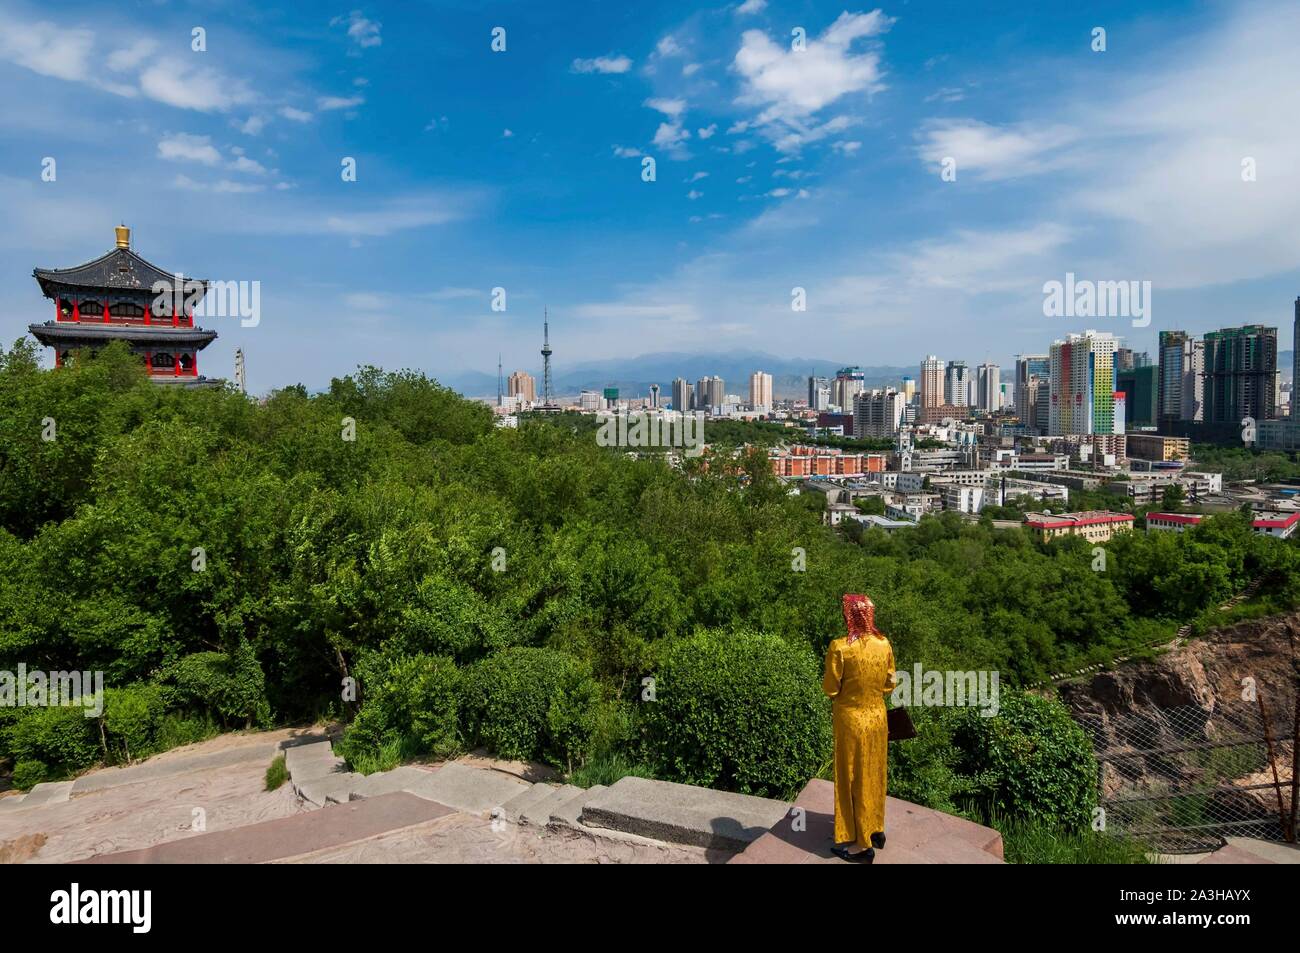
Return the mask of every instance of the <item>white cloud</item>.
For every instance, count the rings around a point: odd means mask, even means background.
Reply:
[[[285,106],[278,109],[279,114],[284,118],[288,119],[295,122],[304,123],[311,121],[313,117],[312,113],[290,106]]]
[[[613,146],[613,151],[616,157],[624,158],[639,157],[643,155],[642,151],[638,148],[618,146]]]
[[[653,139],[653,145],[659,148],[676,152],[680,150],[684,142],[690,138],[690,132],[682,127],[680,123],[665,122],[660,124]]]
[[[716,134],[718,126],[715,122],[706,127],[698,129],[697,132],[698,137],[703,140],[707,140]]]
[[[884,89],[879,51],[873,48],[856,54],[850,49],[856,41],[876,36],[886,31],[893,21],[879,10],[868,13],[843,13],[816,39],[809,39],[804,50],[796,52],[787,44],[779,45],[760,30],[746,30],[732,65],[745,83],[745,90],[737,101],[742,104],[759,106],[763,109],[757,120],[761,123],[804,119],[849,94],[859,92],[873,93]]]
[[[831,144],[833,149],[845,155],[850,155],[854,154],[861,148],[862,144],[860,141],[840,141]]]
[[[689,77],[693,75],[701,69],[701,64],[697,63],[688,63],[683,65],[681,73],[683,77]]]
[[[267,121],[264,117],[257,115],[252,115],[242,123],[237,121],[234,124],[239,131],[247,135],[256,136],[260,134],[266,125]]]
[[[239,156],[230,164],[230,168],[242,172],[259,175],[263,175],[268,174],[268,170],[260,163],[246,156]]]
[[[735,11],[739,15],[747,15],[761,13],[767,6],[767,0],[746,0],[738,6]]]
[[[646,100],[644,105],[661,113],[673,119],[680,117],[685,110],[687,105],[683,99],[663,98],[652,98]]]
[[[958,177],[965,172],[974,172],[980,178],[990,180],[1006,179],[1035,174],[1059,167],[1071,157],[1062,150],[1080,139],[1077,131],[1065,125],[1038,126],[1028,123],[999,127],[971,119],[930,120],[920,129],[918,153],[923,160],[936,166],[948,157],[955,159]]]
[[[924,102],[928,103],[932,102],[951,103],[959,102],[965,99],[965,91],[958,87],[944,87],[937,90],[933,93],[925,97]]]
[[[619,55],[602,56],[588,59],[573,59],[570,70],[575,73],[586,74],[590,73],[611,74],[620,74],[625,73],[630,69],[632,62],[626,55]]]
[[[354,108],[365,103],[364,97],[357,95],[349,97],[327,96],[319,97],[317,101],[317,108],[321,111],[328,111]]]
[[[73,81],[89,81],[94,61],[92,54],[96,37],[88,29],[66,28],[47,21],[32,23],[21,22],[17,15],[6,13],[0,23],[0,57],[42,75]]]
[[[140,38],[128,46],[114,51],[108,56],[107,61],[109,68],[118,72],[132,71],[138,66],[158,48],[158,44],[150,38]]]
[[[335,17],[331,22],[331,26],[347,24],[347,35],[353,42],[356,48],[365,49],[382,45],[381,29],[383,24],[366,18],[360,10],[354,10],[346,17]]]
[[[666,35],[659,40],[656,46],[656,51],[659,56],[664,57],[668,57],[680,55],[683,51],[674,38],[670,35]]]
[[[198,182],[184,175],[177,174],[173,182],[175,187],[196,191],[203,191],[221,194],[246,194],[259,192],[265,189],[262,184],[236,182],[224,179],[208,183]]]
[[[698,171],[687,181],[692,183],[708,177],[710,173],[703,171]]]
[[[691,190],[688,194],[688,199],[692,201],[696,200],[699,198],[703,197],[704,193],[696,190]]]
[[[176,107],[208,112],[213,111],[227,111],[236,106],[253,101],[256,97],[242,80],[233,79],[212,68],[196,65],[182,59],[167,59],[162,61],[154,61],[139,75],[140,89],[149,97]]]
[[[221,164],[221,154],[211,143],[210,137],[180,133],[161,139],[158,143],[158,154],[160,158],[170,161],[192,161],[211,166]]]
[[[514,134],[512,130],[508,128],[504,128],[502,135],[502,138],[510,138],[514,136]]]
[[[415,194],[395,198],[369,209],[326,216],[322,224],[328,231],[353,237],[364,236],[384,236],[397,232],[444,224],[461,219],[464,215],[463,203],[452,196],[429,194]]]

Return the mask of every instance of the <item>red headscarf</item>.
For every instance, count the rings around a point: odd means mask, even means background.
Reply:
[[[843,610],[850,640],[866,635],[875,635],[879,634],[874,625],[874,618],[875,606],[870,598],[862,594],[844,594],[843,599]]]

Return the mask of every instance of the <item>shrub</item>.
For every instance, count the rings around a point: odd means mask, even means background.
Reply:
[[[12,774],[12,782],[14,787],[24,790],[28,790],[37,784],[46,780],[49,775],[48,767],[42,761],[29,759],[20,761],[15,765]]]
[[[952,740],[961,752],[956,769],[973,783],[971,803],[986,822],[995,816],[1013,823],[1025,820],[1071,832],[1087,830],[1097,799],[1097,770],[1089,738],[1059,701],[1005,688],[1001,693],[999,714],[983,718],[976,709],[960,709],[956,714]]]
[[[172,711],[164,716],[157,730],[155,746],[155,750],[159,752],[205,740],[219,734],[219,728],[210,717],[191,716]]]
[[[286,765],[285,755],[278,755],[270,764],[265,774],[265,791],[274,791],[284,784],[289,777]]]
[[[357,668],[363,692],[363,703],[342,742],[345,757],[354,757],[399,742],[403,750],[412,754],[429,753],[442,757],[454,754],[461,745],[459,714],[462,677],[453,660],[444,656],[414,655],[390,659],[377,655],[365,660]]]
[[[106,756],[109,761],[128,761],[145,757],[158,750],[157,733],[164,716],[164,695],[161,686],[154,684],[137,684],[118,689],[105,690],[104,710],[102,718],[103,742],[107,749]]]
[[[644,758],[661,778],[770,796],[788,796],[810,779],[831,756],[832,742],[829,702],[821,692],[819,663],[810,650],[774,636],[746,630],[731,632],[707,631],[669,647],[656,680],[656,702],[645,704]]]
[[[16,763],[24,761],[38,761],[48,766],[50,777],[65,776],[88,768],[99,760],[101,749],[94,727],[97,721],[86,717],[84,708],[80,706],[61,707],[59,706],[26,708],[8,729],[8,747]]]
[[[172,673],[177,693],[182,701],[199,706],[213,713],[224,724],[243,722],[246,727],[268,724],[270,720],[269,706],[266,697],[264,674],[251,647],[242,641],[233,653],[209,652],[191,654],[180,659]]]
[[[598,689],[586,666],[572,655],[546,648],[509,648],[487,657],[466,670],[463,700],[464,722],[468,736],[504,758],[527,760],[541,760],[570,769],[585,757],[595,724]]]

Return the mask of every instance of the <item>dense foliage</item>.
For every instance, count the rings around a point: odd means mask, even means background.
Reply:
[[[820,494],[791,495],[758,452],[734,458],[728,449],[671,467],[660,455],[639,458],[602,448],[571,414],[498,430],[490,412],[416,373],[363,368],[317,395],[289,387],[259,402],[229,390],[179,390],[151,385],[120,345],[55,372],[39,370],[30,344],[0,354],[0,669],[103,670],[110,691],[101,717],[86,719],[78,709],[0,708],[0,751],[20,783],[67,775],[98,761],[125,761],[217,730],[336,716],[349,722],[342,750],[362,769],[421,753],[443,755],[481,744],[504,756],[544,759],[593,780],[633,771],[781,796],[819,770],[827,754],[827,707],[818,694],[818,663],[830,639],[842,633],[842,593],[870,591],[901,666],[1000,670],[1004,684],[1029,682],[1147,641],[1222,600],[1260,572],[1274,571],[1276,600],[1296,600],[1297,547],[1252,535],[1243,516],[1217,516],[1187,535],[1133,534],[1107,543],[1107,570],[1095,571],[1092,547],[1070,540],[1039,546],[1025,532],[943,516],[896,534],[825,527]],[[962,807],[995,790],[990,809],[1024,810],[1027,796],[1006,779],[1023,744],[1057,744],[1054,723],[1007,722],[1007,756],[973,767],[966,745],[989,746],[991,738],[940,718],[899,758],[897,782],[913,799]],[[1080,792],[1060,795],[1059,818],[1073,819]],[[656,678],[655,702],[643,701],[645,677]],[[1056,792],[1076,766],[1041,785]]]

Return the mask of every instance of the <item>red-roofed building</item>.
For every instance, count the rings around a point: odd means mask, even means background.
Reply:
[[[1087,512],[1057,514],[1039,513],[1026,514],[1025,527],[1036,534],[1042,542],[1065,536],[1080,536],[1091,542],[1103,542],[1109,540],[1116,532],[1132,530],[1135,518],[1130,514],[1107,511],[1085,511]]]
[[[1292,537],[1300,526],[1300,513],[1270,514],[1252,520],[1252,528],[1255,533],[1284,539]],[[1184,532],[1188,527],[1198,525],[1204,516],[1195,514],[1150,513],[1146,514],[1147,530]]]

